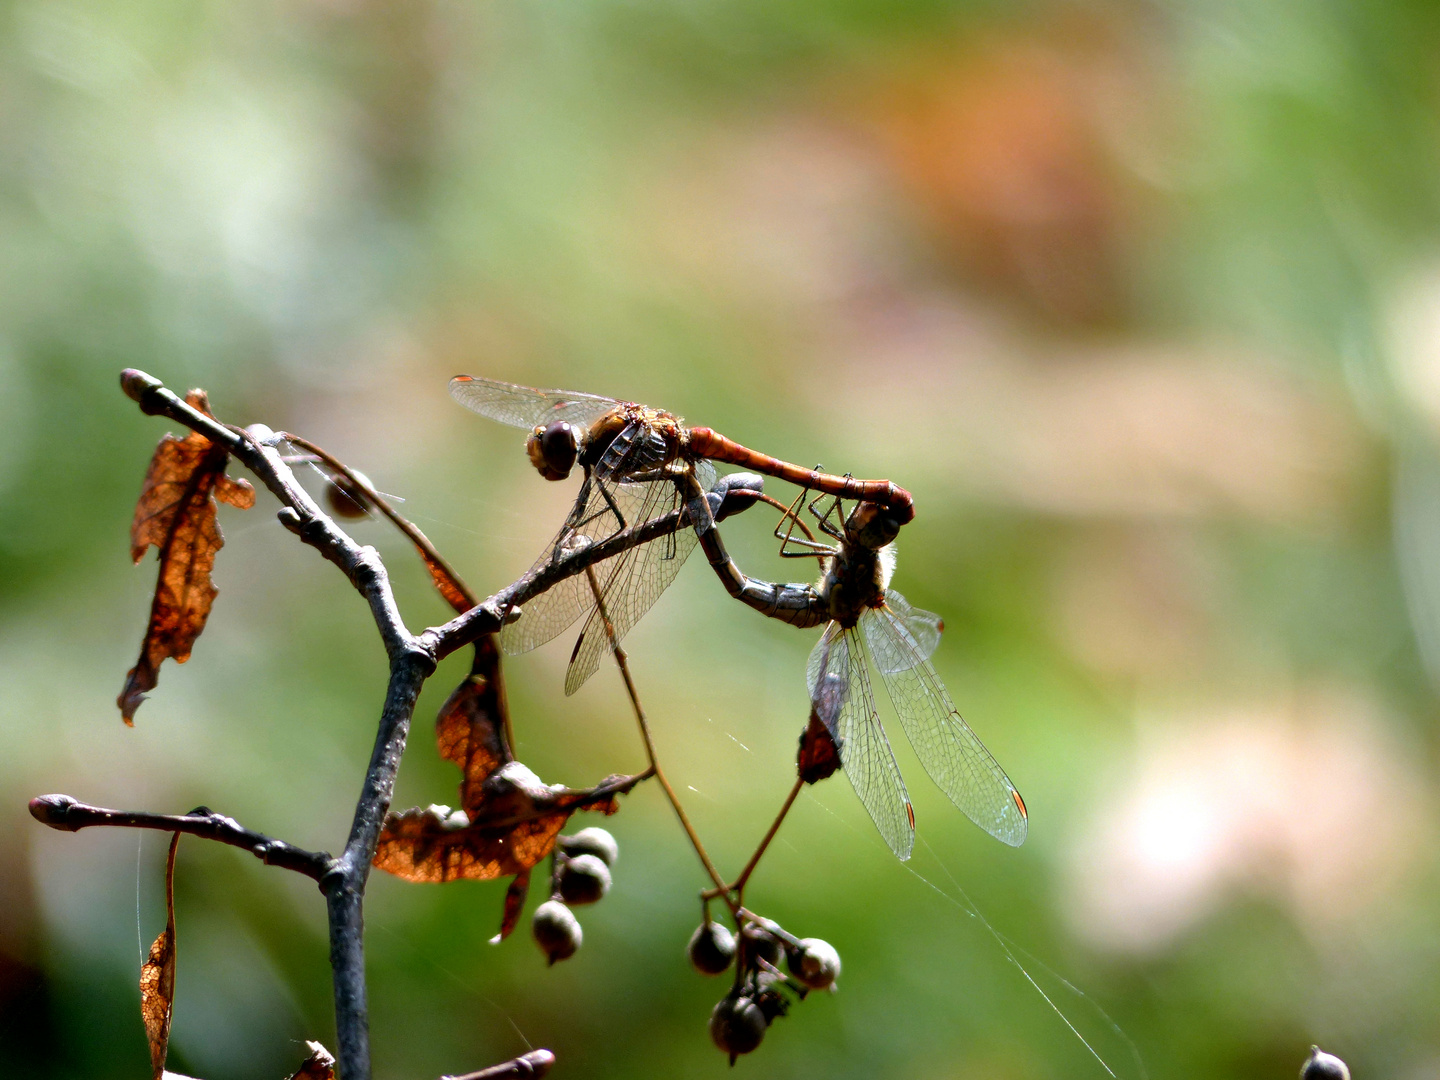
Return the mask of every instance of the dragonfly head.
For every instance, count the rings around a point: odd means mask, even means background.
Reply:
[[[875,503],[859,502],[845,521],[845,536],[848,542],[876,552],[895,541],[903,523],[891,509]]]
[[[563,421],[555,421],[546,426],[536,426],[526,441],[527,453],[532,463],[545,479],[554,481],[566,479],[575,462],[579,449],[579,433],[573,424]]]

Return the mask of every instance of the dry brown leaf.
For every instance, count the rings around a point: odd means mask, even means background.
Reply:
[[[174,993],[175,971],[175,927],[173,885],[176,854],[180,833],[173,835],[168,851],[165,877],[167,917],[166,927],[155,940],[140,972],[141,1011],[151,1056],[153,1080],[162,1080],[168,1048]]]
[[[296,1072],[291,1075],[287,1080],[335,1080],[335,1059],[322,1044],[314,1041],[307,1041],[307,1046],[310,1051],[309,1055]]]
[[[435,586],[442,597],[458,614],[463,614],[475,605],[463,591],[461,587],[447,567],[437,562],[425,548],[417,547]]]
[[[443,705],[437,718],[436,735],[440,756],[458,765],[464,774],[460,786],[461,810],[438,806],[388,814],[379,838],[372,865],[411,882],[439,883],[457,880],[492,880],[510,876],[497,942],[508,936],[518,923],[528,890],[531,868],[549,854],[571,814],[582,808],[610,814],[616,811],[615,790],[605,782],[596,789],[578,790],[547,786],[511,754],[499,650],[493,634],[477,640],[471,672]]]
[[[581,807],[613,814],[615,807],[613,795],[597,795],[595,791],[547,787],[523,764],[511,761],[490,775],[482,786],[479,803],[473,814],[438,806],[390,814],[381,830],[373,865],[411,882],[446,882],[456,880],[488,880],[520,874],[548,855],[570,815]]]
[[[440,756],[461,767],[460,805],[468,814],[479,808],[484,781],[500,767],[514,760],[502,731],[505,714],[504,689],[500,673],[498,648],[493,635],[488,635],[475,643],[476,654],[471,673],[443,705],[437,719],[436,736]]]
[[[826,726],[812,707],[809,721],[800,738],[797,759],[797,771],[800,779],[807,784],[813,784],[830,776],[840,768],[841,760],[837,744]]]
[[[254,505],[254,490],[246,481],[227,477],[224,472],[228,456],[225,450],[193,431],[183,438],[167,435],[158,445],[146,475],[131,531],[132,557],[138,563],[152,544],[159,550],[159,572],[149,621],[137,664],[129,673],[117,703],[128,726],[146,693],[157,685],[159,664],[167,657],[183,664],[189,657],[194,642],[203,629],[217,591],[209,577],[223,540],[216,517],[216,498],[245,510]],[[191,390],[186,402],[209,415],[208,402],[202,390]]]
[[[505,896],[502,915],[502,920],[499,931],[495,937],[491,939],[491,944],[497,944],[507,938],[518,924],[525,902],[531,878],[531,871],[527,869],[516,875],[511,881]]]

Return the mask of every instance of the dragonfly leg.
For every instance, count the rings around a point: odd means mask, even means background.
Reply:
[[[821,494],[811,501],[807,508],[815,519],[822,532],[838,541],[843,541],[844,537],[842,526],[844,514],[840,497]],[[831,498],[831,504],[822,515],[815,506],[827,498]],[[829,520],[833,517],[836,519],[833,523]]]
[[[614,513],[618,523],[618,529],[622,530],[626,528],[627,524],[624,516],[614,499],[607,485],[603,481],[599,483],[602,496],[606,502],[610,511]]]
[[[801,524],[797,509],[809,490],[802,489],[794,501],[785,511],[773,534],[775,538],[781,540],[779,555],[783,558],[810,558],[822,559],[834,553],[836,549],[832,546],[816,541],[811,536],[804,539],[793,537],[793,531],[797,524]],[[792,544],[805,550],[789,550]],[[780,527],[788,523],[782,535]]]
[[[671,530],[664,539],[665,546],[662,553],[661,558],[667,561],[673,560],[677,556],[678,545],[676,531]],[[673,497],[676,508],[684,505],[684,490],[679,481],[672,481],[675,489]]]

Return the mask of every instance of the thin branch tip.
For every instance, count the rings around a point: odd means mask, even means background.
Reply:
[[[123,392],[134,401],[143,404],[142,399],[146,394],[162,387],[163,383],[158,379],[141,370],[132,368],[125,368],[120,374],[120,384]]]
[[[65,831],[77,831],[79,827],[69,820],[69,810],[77,804],[77,800],[65,794],[50,794],[32,798],[28,804],[31,815],[42,824],[55,829]]]
[[[244,827],[234,819],[201,806],[184,815],[169,815],[140,811],[126,811],[93,806],[61,793],[36,797],[28,803],[32,816],[50,828],[74,832],[91,827],[137,828],[193,835],[247,851],[268,865],[294,871],[320,881],[335,862],[327,852],[307,850]]]
[[[459,1075],[442,1077],[441,1080],[535,1080],[548,1074],[556,1060],[555,1055],[547,1049],[539,1049],[527,1053],[509,1061],[478,1071]]]

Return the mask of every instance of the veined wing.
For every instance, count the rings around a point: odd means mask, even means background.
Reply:
[[[620,404],[616,400],[599,396],[560,390],[545,390],[479,377],[461,375],[453,378],[449,384],[450,394],[457,402],[482,415],[505,424],[525,429],[543,426],[555,421],[565,421],[585,428]]]
[[[647,485],[609,484],[587,476],[566,522],[531,568],[530,573],[538,572],[566,555],[609,538],[621,529],[620,514],[628,521],[641,510]],[[501,650],[510,655],[529,651],[553,639],[593,607],[594,600],[584,574],[564,578],[524,604],[519,619],[504,626],[500,634]]]
[[[565,523],[531,568],[533,574],[566,555],[608,539],[627,526],[648,520],[646,504],[652,495],[652,485],[620,483],[599,478],[592,472],[585,477]],[[500,634],[501,648],[508,654],[525,653],[553,639],[594,607],[594,595],[584,574],[565,578],[525,604],[519,620],[505,625]],[[619,555],[594,568],[601,581],[618,560]],[[629,424],[616,438],[630,440],[639,424]]]
[[[914,815],[901,774],[875,708],[873,694],[857,637],[832,620],[811,654],[807,666],[807,682],[813,707],[837,741],[843,767],[853,787],[888,846],[902,862],[909,859],[914,843]]]
[[[938,646],[944,622],[939,615],[922,609],[914,609],[903,596],[894,590],[886,590],[884,595],[886,608],[894,616],[891,627],[896,633],[892,636],[867,636],[867,643],[876,666],[883,675],[906,670],[919,662],[930,658]]]
[[[611,628],[608,632],[588,578],[579,577],[580,585],[587,592],[593,609],[576,644],[567,673],[565,688],[567,696],[574,693],[597,669],[601,660],[611,647],[611,631],[616,642],[622,640],[670,585],[696,545],[697,537],[693,529],[681,524],[672,532],[606,561],[595,568],[595,578]],[[633,525],[663,515],[682,506],[684,498],[676,482],[691,465],[679,460],[653,472],[655,477],[642,483],[624,484],[620,487],[646,489],[646,499],[630,520]],[[699,462],[696,471],[697,480],[706,491],[714,484],[714,469],[706,462]]]
[[[887,657],[888,667],[909,652],[909,663],[893,670],[880,669],[890,696],[913,748],[930,777],[975,824],[1006,844],[1019,847],[1027,836],[1028,822],[1023,800],[997,762],[956,710],[931,662],[919,653],[905,625],[885,609],[870,609],[861,616],[860,625],[873,655]]]

